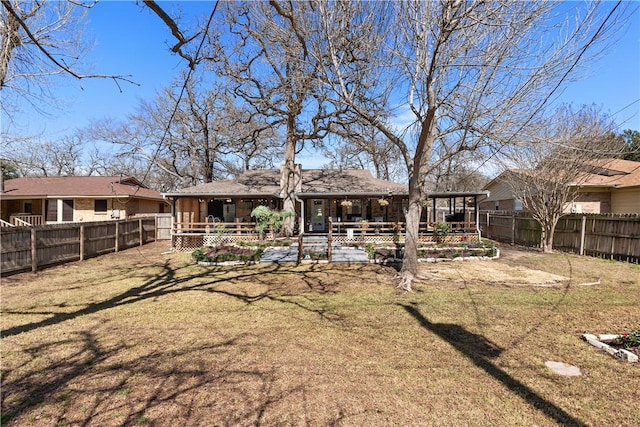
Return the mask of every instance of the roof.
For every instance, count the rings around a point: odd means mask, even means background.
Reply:
[[[374,178],[369,170],[344,169],[340,170],[334,169],[302,169],[302,177],[301,190],[295,193],[299,197],[326,196],[365,195],[378,196],[390,194],[408,195],[408,185]],[[223,197],[230,196],[279,197],[281,174],[279,170],[253,170],[245,172],[236,179],[216,181],[171,192],[163,193],[167,196],[216,196]]]
[[[580,186],[596,186],[622,188],[640,186],[640,162],[618,159],[606,159],[598,162],[598,170],[593,173],[588,174],[580,180]]]
[[[607,187],[620,188],[640,186],[640,162],[618,159],[595,159],[590,161],[589,172],[578,176],[575,185],[582,187]],[[483,189],[487,190],[504,180],[507,174],[514,173],[525,175],[535,175],[535,171],[526,169],[514,169],[503,172],[484,186]]]
[[[107,176],[58,176],[54,177],[25,177],[6,180],[4,184],[4,192],[0,196],[4,199],[49,198],[98,198],[103,199],[129,197],[141,199],[163,200],[161,193],[149,189],[143,185],[135,177]]]

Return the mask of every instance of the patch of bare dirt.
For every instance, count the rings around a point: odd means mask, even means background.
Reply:
[[[515,260],[525,258],[530,256],[533,254],[540,254],[541,252],[537,249],[518,246],[513,246],[506,244],[501,244],[499,247],[501,260]]]
[[[511,266],[507,264],[490,261],[478,261],[472,262],[453,263],[430,265],[423,267],[426,271],[427,275],[436,279],[463,282],[472,282],[476,283],[481,282],[491,285],[518,286],[563,287],[570,279],[564,276],[520,266]]]

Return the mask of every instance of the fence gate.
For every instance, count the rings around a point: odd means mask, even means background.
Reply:
[[[156,214],[156,240],[171,240],[171,234],[172,216],[169,212],[165,214]]]

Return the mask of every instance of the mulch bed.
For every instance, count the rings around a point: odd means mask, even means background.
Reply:
[[[208,248],[203,252],[212,259],[214,259],[218,256],[225,255],[245,255],[249,257],[255,252],[255,249],[235,246],[229,245],[223,245],[215,247]]]

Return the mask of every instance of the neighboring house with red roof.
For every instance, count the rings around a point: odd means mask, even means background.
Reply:
[[[566,206],[566,212],[585,213],[591,213],[636,214],[640,213],[640,162],[617,159],[608,159],[599,167],[587,174],[581,175],[575,185],[578,191],[578,195],[575,201]],[[527,173],[531,171],[505,171],[488,183],[483,189],[489,191],[489,196],[480,201],[480,210],[498,210],[515,211],[522,210],[522,203],[514,198],[513,193],[507,181],[509,173]]]
[[[0,193],[1,219],[13,225],[34,225],[54,223],[99,221],[119,219],[123,219],[134,216],[148,215],[170,211],[170,207],[159,192],[149,189],[134,177],[106,176],[64,176],[62,177],[26,177],[6,180]]]

